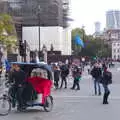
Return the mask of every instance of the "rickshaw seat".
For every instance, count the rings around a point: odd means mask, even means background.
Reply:
[[[50,95],[52,83],[52,81],[48,79],[42,78],[35,76],[37,77],[32,77],[28,78],[28,80],[27,81],[31,83],[33,87],[38,94],[42,93],[45,97],[46,96]]]

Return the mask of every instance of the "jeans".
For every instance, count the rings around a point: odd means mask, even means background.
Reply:
[[[94,81],[94,85],[95,95],[97,95],[97,93],[100,95],[101,95],[101,89],[100,84],[98,79],[95,79]],[[98,92],[97,92],[97,91],[98,91]]]
[[[80,90],[79,80],[74,79],[74,81],[72,89],[75,89],[77,85],[77,90]]]
[[[58,88],[59,84],[58,85],[59,80],[55,79],[57,80],[54,80],[55,89],[56,88]]]
[[[104,92],[105,94],[110,93],[110,91],[108,87],[108,85],[103,84]]]
[[[103,84],[104,92],[103,100],[103,104],[108,104],[108,97],[110,93],[110,91],[107,84]]]
[[[65,83],[65,88],[67,88],[67,81],[65,76],[60,77],[62,78],[61,84],[60,88],[62,88],[63,84],[64,81]]]
[[[17,104],[16,103],[17,100],[18,103],[18,107],[22,107],[24,102],[23,101],[22,95],[23,91],[23,87],[14,86],[10,89],[9,93],[11,94],[12,100],[12,104]],[[14,106],[15,105],[13,105],[13,106]]]

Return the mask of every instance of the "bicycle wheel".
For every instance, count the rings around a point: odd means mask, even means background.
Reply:
[[[3,96],[3,97],[0,98],[0,116],[3,116],[8,115],[11,110],[11,104],[8,98]]]
[[[51,96],[49,96],[45,98],[45,102],[43,108],[44,106],[44,110],[47,112],[50,112],[52,110],[53,106],[53,97]]]

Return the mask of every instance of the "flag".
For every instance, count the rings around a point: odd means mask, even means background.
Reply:
[[[83,40],[81,40],[80,36],[76,35],[75,38],[75,44],[78,45],[79,45],[84,48],[84,44]]]
[[[5,61],[6,71],[9,71],[11,67],[10,64],[6,58]]]

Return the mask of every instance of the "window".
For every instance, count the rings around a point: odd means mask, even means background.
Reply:
[[[120,55],[118,55],[118,59],[120,59]]]
[[[119,54],[119,49],[117,51]]]
[[[114,59],[116,59],[116,55],[114,55]]]
[[[116,49],[114,49],[114,54],[116,51]]]

